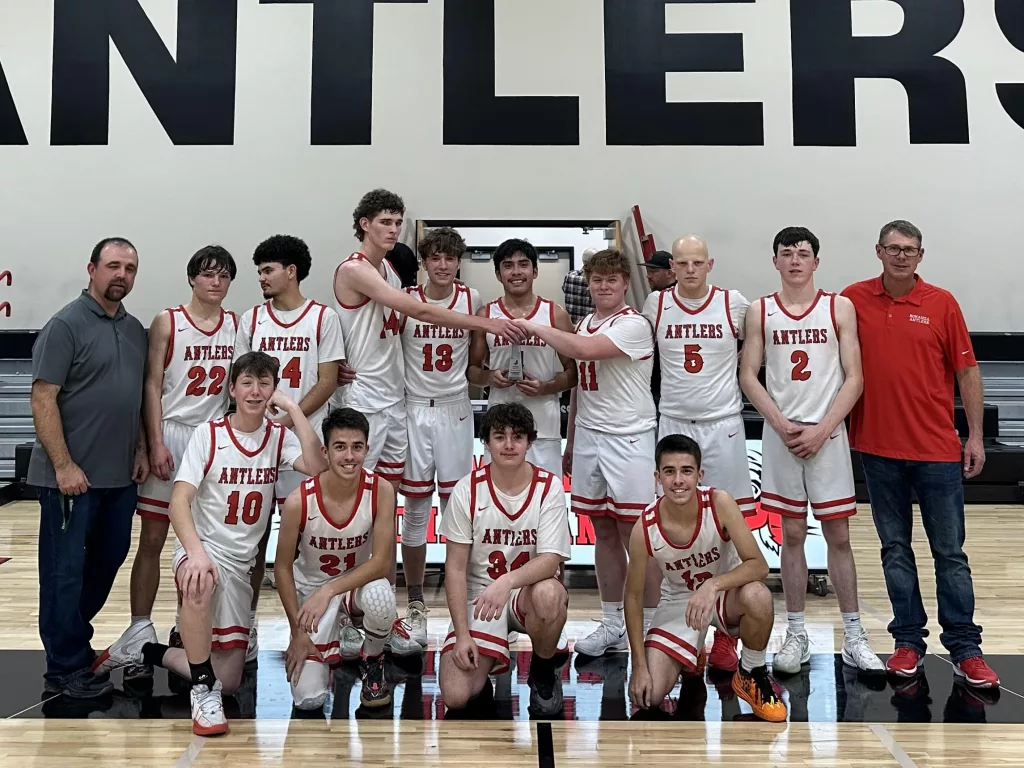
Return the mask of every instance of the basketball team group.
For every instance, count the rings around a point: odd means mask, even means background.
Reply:
[[[862,301],[888,301],[888,317],[909,312],[911,358],[938,336],[949,348],[949,421],[952,426],[952,375],[959,379],[972,430],[963,453],[957,435],[934,449],[970,477],[981,470],[985,453],[965,371],[977,368],[962,317],[922,306],[937,300],[913,272],[923,253],[920,232],[907,221],[886,225],[876,250],[885,274],[833,295],[815,287],[819,240],[807,228],[784,228],[771,245],[781,290],[755,301],[708,283],[714,263],[702,238],[683,236],[647,266],[667,287],[650,292],[641,312],[626,304],[633,265],[619,250],[589,251],[565,284],[565,306],[533,293],[539,254],[526,240],[506,240],[493,251],[493,266],[504,295],[486,305],[457,275],[467,243],[453,228],[430,229],[416,244],[425,282],[405,289],[389,259],[403,226],[404,201],[390,191],[373,190],[355,208],[352,225],[362,248],[337,266],[329,305],[303,295],[312,260],[303,240],[278,234],[257,246],[253,258],[265,302],[239,315],[222,307],[237,271],[233,256],[219,245],[200,249],[186,265],[191,300],[157,314],[139,350],[121,304],[141,266],[134,245],[120,237],[104,240],[92,251],[89,288],[44,327],[34,350],[33,410],[38,436],[33,458],[53,479],[41,482],[41,593],[64,584],[40,612],[50,692],[89,698],[111,691],[110,671],[123,667],[125,683],[152,677],[160,666],[191,684],[193,730],[203,736],[228,732],[222,697],[234,693],[258,648],[256,617],[273,512],[281,513],[273,575],[291,631],[285,666],[296,709],[317,710],[327,702],[335,664],[359,663],[363,707],[386,708],[392,697],[383,658],[423,654],[428,644],[424,581],[427,533],[435,492],[446,555],[444,588],[452,622],[440,646],[439,688],[448,711],[471,710],[493,693],[490,677],[510,669],[510,644],[525,634],[533,648],[528,677],[531,715],[556,718],[564,708],[560,670],[569,658],[564,564],[570,559],[570,513],[591,518],[602,616],[594,631],[573,644],[578,655],[631,652],[629,695],[636,708],[658,708],[682,677],[702,675],[706,666],[732,674],[732,689],[764,721],[784,721],[788,713],[773,677],[797,674],[812,655],[805,620],[807,511],[820,523],[844,631],[842,662],[863,672],[914,676],[923,662],[926,618],[894,604],[896,652],[883,665],[862,628],[849,522],[857,506],[846,416],[865,405]],[[67,531],[77,515],[102,516],[104,486],[71,447],[70,382],[81,348],[102,350],[113,324],[119,361],[138,353],[145,370],[139,393],[105,398],[89,415],[119,407],[129,420],[130,508],[142,521],[132,572],[130,626],[113,645],[97,653],[90,647],[91,626],[124,559],[90,565],[90,533],[80,574],[53,574],[46,565],[49,507]],[[756,511],[745,442],[742,392],[764,417],[761,507],[782,517],[781,571],[788,614],[786,636],[769,669],[765,652],[776,620],[766,561],[745,518]],[[954,615],[940,577],[940,617],[958,678],[977,687],[999,685],[979,650],[981,628]],[[171,560],[178,607],[175,628],[162,644],[150,619],[161,579],[161,556],[171,527],[177,540]],[[400,614],[395,585],[397,495],[405,497],[400,542],[408,605]],[[852,430],[893,429],[873,411],[853,414]],[[487,389],[487,408],[476,429],[469,386]],[[565,450],[562,443],[560,397],[571,390]],[[484,444],[484,461],[474,469],[475,438]],[[571,508],[566,509],[563,473],[571,476]],[[71,311],[90,319],[73,326]]]

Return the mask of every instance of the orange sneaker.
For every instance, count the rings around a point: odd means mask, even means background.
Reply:
[[[739,667],[739,660],[736,639],[723,631],[715,631],[713,644],[709,657],[710,666],[714,669],[726,672],[733,672]]]
[[[732,687],[735,693],[750,705],[755,715],[760,718],[769,722],[784,722],[788,715],[786,706],[777,694],[771,677],[766,666],[761,666],[748,673],[740,667],[734,674],[732,680]]]

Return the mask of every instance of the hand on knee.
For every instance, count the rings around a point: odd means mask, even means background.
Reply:
[[[186,593],[182,594],[182,607],[199,615],[205,617],[210,613],[213,590],[212,587],[207,589],[202,589],[198,594]]]
[[[298,682],[291,685],[293,701],[296,708],[302,710],[315,710],[322,707],[329,693],[330,671],[327,664],[311,661],[305,661]]]

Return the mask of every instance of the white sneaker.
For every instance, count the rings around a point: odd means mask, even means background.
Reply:
[[[116,669],[133,665],[143,665],[142,646],[147,643],[157,643],[155,628],[150,620],[134,624],[127,629],[115,643],[110,646],[97,656],[91,668],[92,672],[96,675],[102,675]]]
[[[619,651],[626,650],[628,646],[628,640],[624,626],[617,628],[611,628],[601,622],[597,629],[585,638],[576,641],[575,646],[576,653],[593,657],[599,657],[610,651]]]
[[[406,614],[405,622],[409,629],[410,638],[417,643],[423,648],[426,648],[428,643],[427,634],[427,617],[428,611],[423,602],[419,601],[414,601],[409,603],[407,615]]]
[[[224,712],[222,698],[222,683],[217,679],[212,689],[205,685],[192,686],[191,695],[193,729],[194,735],[209,736],[228,733],[228,726]]]
[[[772,664],[772,672],[793,675],[799,673],[801,666],[810,660],[809,638],[805,632],[794,633],[788,630],[782,647],[774,657]]]
[[[564,628],[560,631],[560,634],[556,651],[557,654],[568,654],[570,651],[567,635]]]
[[[417,655],[422,654],[424,650],[422,646],[410,637],[409,628],[402,619],[398,619],[394,623],[390,634],[385,644],[385,650],[390,651],[393,655],[401,657]]]
[[[258,658],[258,635],[256,622],[253,622],[249,631],[248,643],[246,652],[245,663],[249,663]]]
[[[344,661],[352,661],[361,658],[363,643],[363,635],[353,624],[350,617],[344,613],[340,613],[338,620],[340,628],[339,645],[339,653]]]
[[[845,665],[867,672],[883,673],[885,668],[881,660],[871,649],[866,631],[862,628],[857,636],[845,638],[842,650],[842,658]]]

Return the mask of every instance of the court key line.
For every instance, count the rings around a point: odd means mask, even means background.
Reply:
[[[188,768],[193,764],[206,741],[206,737],[199,736],[195,736],[192,741],[175,763],[175,768]]]
[[[870,729],[876,737],[889,752],[902,768],[918,768],[914,762],[896,741],[892,735],[884,726],[877,724],[871,724]]]
[[[33,704],[26,708],[21,711],[9,716],[4,719],[13,719],[34,709],[43,705],[43,704],[50,699],[48,698]]]

